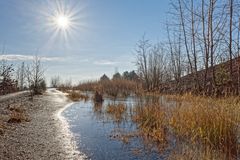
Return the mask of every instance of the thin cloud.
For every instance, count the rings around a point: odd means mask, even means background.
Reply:
[[[7,55],[0,55],[0,60],[15,61],[30,61],[34,59],[35,57],[36,56],[28,55],[21,55],[13,54],[9,54]],[[40,59],[43,61],[63,61],[63,59],[59,57],[52,57],[40,56]]]
[[[115,65],[119,63],[119,62],[112,61],[106,60],[98,60],[100,61],[95,61],[94,64],[97,65]]]

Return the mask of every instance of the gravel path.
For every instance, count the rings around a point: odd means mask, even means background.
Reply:
[[[2,134],[0,134],[0,159],[3,160],[13,159],[18,160],[22,159],[41,160],[83,159],[85,159],[85,156],[77,151],[75,145],[76,147],[73,137],[69,131],[67,123],[61,115],[61,113],[69,102],[63,93],[53,89],[49,89],[44,95],[34,97],[33,102],[29,101],[28,95],[24,94],[15,96],[11,96],[4,100],[0,102],[0,122],[5,126],[3,130]],[[7,123],[7,119],[9,119],[9,115],[11,112],[8,108],[13,105],[20,105],[30,120],[29,122],[15,123]]]

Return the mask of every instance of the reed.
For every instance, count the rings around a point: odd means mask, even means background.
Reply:
[[[132,120],[137,123],[139,129],[142,134],[143,135],[151,138],[155,141],[156,141],[160,143],[166,143],[166,133],[167,125],[166,114],[165,109],[158,104],[149,104],[151,103],[141,106],[136,106],[133,110],[134,114],[133,112]]]
[[[79,92],[73,90],[71,91],[66,92],[68,93],[67,97],[73,101],[77,101],[82,100],[86,101],[90,98],[86,95],[84,95]]]
[[[143,92],[141,84],[134,81],[123,79],[114,79],[116,80],[101,81],[97,81],[91,82],[91,81],[84,83],[80,84],[75,88],[83,91],[97,91],[115,99],[118,97],[124,98],[132,94],[140,94]]]
[[[233,158],[227,157],[222,153],[218,151],[208,147],[202,147],[190,146],[185,144],[181,144],[177,146],[178,150],[171,153],[168,158],[170,160],[187,160],[185,159],[194,160],[234,160]]]
[[[115,121],[119,122],[123,119],[123,115],[126,111],[127,109],[125,104],[120,103],[118,104],[108,104],[106,110],[107,113],[111,115],[113,116],[111,117],[113,117]]]
[[[174,132],[178,137],[197,145],[202,145],[206,146],[212,150],[219,150],[225,153],[227,157],[236,157],[240,151],[238,138],[239,138],[240,107],[239,98],[228,98],[222,99],[208,98],[198,97],[190,95],[185,95],[177,99],[183,101],[182,105],[177,106],[172,110],[171,117],[169,123],[171,128],[173,128]]]
[[[140,132],[146,136],[161,144],[168,143],[168,135],[171,135],[177,139],[178,146],[181,143],[187,144],[187,148],[191,148],[188,150],[184,150],[176,154],[178,158],[182,155],[188,155],[189,159],[196,159],[193,157],[202,157],[199,159],[218,159],[219,155],[225,159],[235,159],[239,157],[240,149],[240,144],[239,140],[240,134],[240,99],[237,97],[231,97],[223,99],[211,98],[196,96],[189,94],[179,96],[170,96],[170,100],[175,100],[179,104],[171,108],[167,108],[154,101],[150,101],[142,102],[135,107],[132,112],[132,120],[137,123]]]

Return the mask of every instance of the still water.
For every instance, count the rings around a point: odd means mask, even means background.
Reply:
[[[153,160],[158,159],[162,160],[167,158],[170,152],[174,146],[174,141],[167,146],[163,151],[159,152],[158,146],[153,143],[146,143],[146,139],[140,136],[134,136],[126,141],[121,140],[120,135],[124,133],[134,133],[137,129],[136,124],[132,122],[130,116],[129,118],[129,113],[139,100],[135,97],[129,97],[125,99],[118,99],[114,101],[110,99],[105,99],[103,105],[94,105],[92,100],[76,102],[62,113],[68,122],[70,127],[71,132],[74,134],[78,148],[82,152],[86,154],[89,159],[98,160],[122,160],[149,159]],[[121,120],[119,121],[114,120],[114,118],[106,112],[106,106],[113,103],[122,103],[126,104],[127,108],[127,112],[123,115]],[[166,105],[175,105],[172,103],[168,103],[164,101],[163,97],[159,97],[159,100]]]

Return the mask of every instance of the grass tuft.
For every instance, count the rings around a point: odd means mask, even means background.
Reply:
[[[66,92],[68,93],[67,97],[73,101],[77,101],[82,100],[86,101],[90,98],[86,95],[84,95],[78,92],[73,90],[74,91],[70,91]]]
[[[22,112],[20,112],[12,111],[10,115],[10,119],[9,117],[8,123],[16,123],[29,122],[30,120],[26,114]]]
[[[25,107],[20,104],[16,103],[17,104],[12,104],[8,106],[9,111],[10,109],[10,113],[9,117],[10,117],[7,122],[10,123],[16,123],[29,122],[30,120],[26,114],[25,112],[26,112],[24,108]]]
[[[133,112],[132,120],[137,123],[139,128],[143,135],[144,135],[151,138],[155,141],[161,143],[165,143],[166,141],[166,128],[167,130],[166,116],[165,109],[157,104],[146,104],[148,105],[140,106],[136,106]]]
[[[123,119],[123,115],[126,111],[127,109],[125,104],[120,103],[118,104],[108,104],[107,109],[106,107],[106,112],[109,114],[113,116],[114,120],[117,120],[115,121],[119,122]]]

